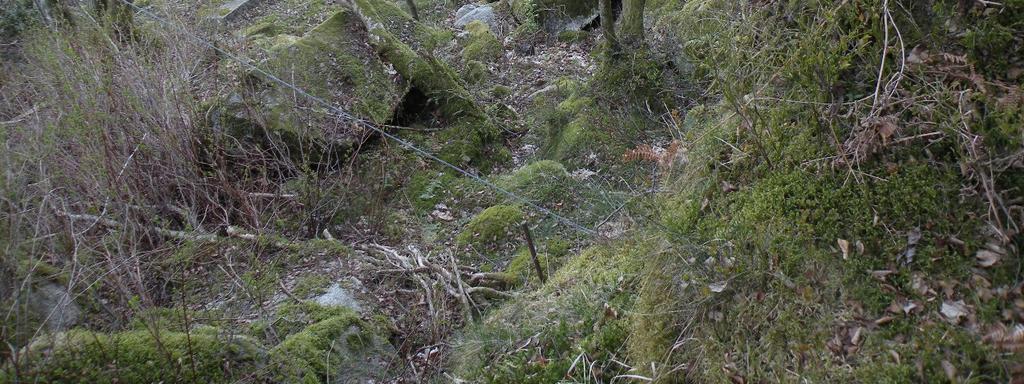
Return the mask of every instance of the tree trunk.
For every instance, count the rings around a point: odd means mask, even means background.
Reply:
[[[414,0],[406,0],[406,2],[412,16],[415,20],[419,20],[420,18],[418,14],[418,11],[416,6]]]
[[[600,22],[608,48],[613,53],[618,53],[620,49],[618,41],[615,34],[615,21],[614,10],[612,0],[599,0]]]
[[[636,45],[643,42],[644,38],[644,10],[646,0],[624,0],[622,17],[620,27],[621,37],[626,44],[632,45]]]

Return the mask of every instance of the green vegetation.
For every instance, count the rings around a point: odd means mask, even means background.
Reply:
[[[43,382],[75,382],[82,381],[102,383],[117,382],[191,382],[195,381],[212,382],[228,382],[248,376],[259,367],[258,362],[261,358],[259,348],[253,341],[243,336],[226,334],[216,329],[200,329],[190,333],[163,331],[137,330],[113,334],[107,334],[77,330],[49,336],[29,346],[31,363],[23,367],[22,377],[28,377]]]
[[[491,61],[499,57],[503,52],[502,45],[495,35],[490,31],[486,24],[479,21],[474,21],[465,26],[469,36],[462,51],[462,56],[464,61],[475,60],[483,62]]]
[[[603,382],[1010,382],[1024,375],[1022,226],[1024,143],[1024,3],[1018,0],[994,2],[657,0],[610,2],[603,26],[618,26],[619,44],[609,43],[610,29],[591,30],[596,1],[520,0],[495,3],[493,21],[470,23],[458,38],[448,24],[458,4],[417,0],[422,18],[414,19],[394,0],[286,1],[250,10],[217,28],[218,48],[242,54],[273,74],[381,128],[370,131],[265,76],[138,16],[129,35],[70,7],[68,23],[38,23],[36,3],[21,1],[0,13],[0,126],[0,306],[10,308],[0,325],[0,382],[279,382],[448,381],[496,383]],[[190,8],[155,2],[147,8],[185,20],[210,15],[217,2]],[[74,324],[60,322],[69,311],[54,303],[66,297],[74,301]],[[523,233],[525,225],[536,248],[541,279]]]
[[[486,209],[474,216],[457,237],[457,243],[462,246],[469,247],[478,252],[493,253],[499,253],[519,241],[520,226],[524,220],[524,213],[520,207],[512,205],[496,205]]]

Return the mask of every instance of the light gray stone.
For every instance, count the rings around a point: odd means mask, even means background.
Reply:
[[[36,286],[26,298],[29,309],[43,319],[46,326],[50,331],[61,331],[69,329],[78,322],[81,316],[81,310],[71,297],[70,293],[63,287],[53,282],[48,281]]]
[[[481,5],[465,12],[462,16],[457,18],[454,24],[456,28],[463,28],[470,23],[474,21],[479,21],[485,24],[493,31],[497,30],[497,18],[493,6],[489,4]]]
[[[351,292],[337,283],[335,283],[327,288],[326,292],[316,297],[315,302],[323,306],[336,307],[345,307],[353,310],[357,312],[362,312],[362,307],[357,299],[355,299]]]

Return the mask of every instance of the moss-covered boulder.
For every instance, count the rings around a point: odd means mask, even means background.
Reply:
[[[462,52],[463,61],[475,60],[486,62],[494,60],[501,56],[503,50],[501,42],[498,39],[491,31],[486,24],[480,21],[474,21],[465,26],[469,34]]]
[[[504,383],[548,383],[566,381],[584,381],[597,375],[606,379],[628,371],[617,361],[625,361],[625,346],[631,330],[628,315],[632,307],[636,288],[636,275],[654,245],[630,241],[609,246],[594,246],[571,258],[541,286],[504,303],[481,321],[468,327],[455,342],[454,375],[473,382]],[[582,364],[581,355],[586,356],[588,363]],[[531,267],[524,274],[534,274]]]
[[[358,117],[379,125],[390,121],[408,89],[408,84],[394,74],[367,44],[367,33],[363,24],[351,9],[341,8],[332,16],[302,36],[276,35],[280,28],[274,23],[258,24],[246,30],[247,34],[266,42],[268,59],[265,66],[271,75],[294,84],[311,95]],[[296,91],[258,72],[253,72],[251,77],[242,88],[246,90],[221,101],[213,118],[232,136],[272,147],[268,140],[283,143],[290,157],[318,161],[324,158],[339,158],[368,133],[366,129],[355,129],[351,123],[340,119],[336,112],[315,101],[295,96]]]
[[[457,243],[472,252],[482,254],[486,256],[497,255],[508,255],[512,249],[516,248],[520,226],[523,222],[525,217],[521,207],[513,205],[495,205],[484,210],[471,219],[456,239]]]
[[[269,351],[269,365],[274,372],[273,382],[330,383],[369,382],[385,379],[389,373],[388,365],[396,356],[394,349],[374,326],[360,319],[357,313],[347,308],[337,307],[321,307],[310,310],[314,323],[288,336],[280,343]],[[306,311],[317,304],[304,304]]]
[[[552,160],[541,160],[526,165],[500,178],[497,182],[499,186],[528,199],[532,202],[544,206],[550,206],[572,196],[572,188],[575,183],[562,164]]]
[[[370,33],[370,43],[383,58],[390,63],[397,72],[413,86],[429,98],[431,104],[436,107],[449,126],[459,129],[454,133],[442,134],[441,147],[456,146],[441,150],[450,153],[458,153],[457,157],[441,156],[447,161],[461,165],[474,166],[485,171],[508,158],[507,153],[501,150],[500,129],[464,86],[456,71],[431,51],[445,37],[442,33],[415,20],[392,2],[381,0],[356,0],[354,6]],[[472,143],[473,149],[465,147],[466,143]],[[458,136],[459,140],[447,140]]]
[[[110,334],[81,330],[74,330],[40,337],[25,349],[18,371],[18,378],[36,382],[147,383],[230,382],[247,377],[258,371],[264,358],[258,343],[253,339],[208,327],[201,327],[188,333],[146,329]],[[0,382],[8,382],[4,376],[8,370],[0,371]]]

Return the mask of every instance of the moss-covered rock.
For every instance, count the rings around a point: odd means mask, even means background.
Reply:
[[[510,191],[526,198],[535,203],[542,205],[550,205],[563,201],[572,195],[572,188],[575,183],[561,164],[552,160],[540,160],[526,165],[499,179],[498,185]]]
[[[266,67],[269,73],[296,85],[308,93],[370,122],[380,124],[389,122],[410,85],[390,74],[386,66],[366,43],[367,33],[358,17],[350,9],[341,9],[301,37],[286,35],[270,36],[279,29],[276,23],[258,24],[246,32],[258,35],[269,49]],[[315,101],[294,97],[294,91],[259,73],[253,73],[245,87],[245,91],[212,103],[211,115],[215,129],[231,135],[234,139],[257,144],[280,151],[283,147],[287,155],[298,161],[326,162],[339,161],[366,133],[337,118],[334,112]],[[252,79],[261,79],[253,84]]]
[[[475,166],[486,171],[498,162],[505,160],[508,156],[501,156],[500,130],[464,86],[453,68],[430,52],[431,46],[423,41],[434,35],[430,28],[414,20],[394,4],[380,0],[357,0],[355,6],[371,34],[370,43],[385,60],[392,64],[397,72],[431,100],[454,132],[442,133],[443,158],[447,161],[466,166]]]
[[[211,328],[199,328],[189,333],[155,330],[138,330],[109,334],[80,330],[75,330],[40,337],[27,348],[23,365],[19,369],[20,378],[29,378],[41,382],[92,382],[96,383],[131,382],[230,382],[250,376],[260,368],[263,357],[259,344],[252,339]],[[0,381],[4,381],[4,373],[0,372]]]
[[[475,60],[469,60],[464,62],[463,69],[463,77],[468,84],[475,85],[482,83],[490,74],[490,70],[485,63]]]
[[[518,239],[519,227],[524,221],[524,214],[520,207],[513,205],[495,205],[484,210],[471,219],[456,239],[459,245],[471,248],[475,251],[491,254],[506,251],[512,246],[511,241]]]
[[[456,343],[455,374],[460,378],[489,383],[517,382],[526,383],[547,383],[565,380],[582,380],[593,375],[608,378],[626,371],[614,361],[625,358],[623,348],[631,330],[626,316],[632,306],[635,278],[639,267],[652,246],[632,241],[612,246],[594,246],[573,257],[548,279],[547,284],[505,303],[480,322],[469,327]],[[578,360],[582,353],[591,362],[584,367]]]
[[[464,61],[475,60],[483,62],[492,61],[500,57],[503,51],[501,42],[497,38],[483,22],[479,21],[470,22],[466,27],[469,36],[462,51],[462,56]]]
[[[387,377],[389,362],[396,357],[394,350],[384,337],[371,325],[361,320],[357,314],[346,308],[333,308],[312,311],[317,313],[312,324],[290,335],[269,351],[269,365],[275,372],[273,380],[279,382],[325,383],[380,380]]]

